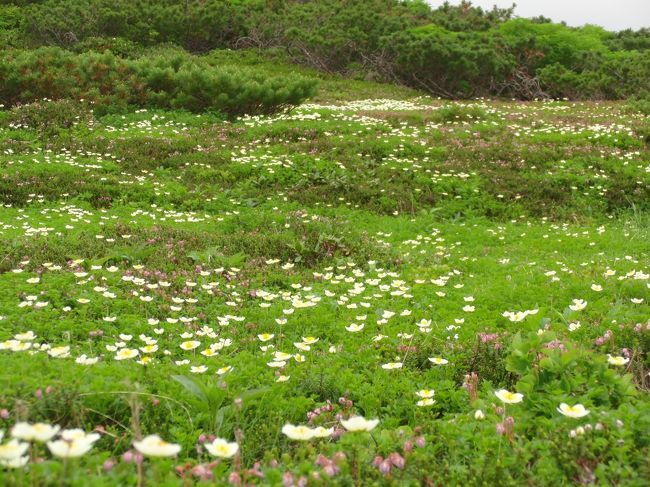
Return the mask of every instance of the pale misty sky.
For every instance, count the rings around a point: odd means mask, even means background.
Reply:
[[[563,21],[572,26],[580,26],[587,23],[600,25],[610,30],[620,30],[628,28],[637,29],[643,27],[650,27],[650,0],[512,0],[472,0],[473,5],[489,10],[495,4],[499,7],[510,7],[513,2],[517,4],[515,15],[522,17],[531,17],[542,15],[558,22]],[[427,0],[434,7],[444,4],[444,0]],[[459,4],[461,0],[450,0],[450,4]]]

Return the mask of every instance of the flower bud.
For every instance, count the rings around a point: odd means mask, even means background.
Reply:
[[[332,457],[335,462],[340,462],[346,459],[346,456],[344,452],[339,452],[341,451],[334,453],[333,457]]]
[[[231,472],[231,474],[229,476],[229,483],[232,485],[240,485],[241,483],[241,478],[238,472]]]
[[[131,463],[134,459],[134,455],[132,450],[128,450],[130,451],[126,451],[122,456],[123,461],[128,464],[129,463]]]
[[[474,418],[477,420],[481,420],[485,419],[485,414],[481,411],[483,410],[477,409],[474,414]]]
[[[405,460],[403,456],[397,452],[394,452],[390,454],[389,459],[392,464],[396,467],[400,469],[403,469],[405,465]]]
[[[319,454],[315,462],[317,466],[323,467],[330,464],[331,462],[328,458],[321,454]]]
[[[284,487],[293,487],[294,485],[294,478],[292,473],[288,471],[283,474],[283,477],[282,482]]]

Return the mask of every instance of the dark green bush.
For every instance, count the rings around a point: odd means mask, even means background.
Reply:
[[[339,0],[322,0],[318,2],[288,2],[284,9],[275,16],[274,37],[278,38],[296,60],[327,71],[344,72],[356,63],[363,65],[367,68],[372,67],[373,59],[379,50],[381,38],[425,22],[415,9],[409,9],[407,4],[390,0],[351,0],[343,6]]]
[[[650,77],[650,31],[646,29],[613,33],[596,26],[574,28],[540,17],[531,19],[513,18],[514,8],[484,10],[465,0],[454,6],[446,3],[435,9],[423,0],[233,0],[17,0],[0,0],[0,27],[0,47],[56,45],[78,52],[109,50],[119,57],[141,57],[150,47],[175,45],[192,52],[203,53],[214,49],[271,48],[281,49],[288,59],[331,73],[340,73],[359,79],[365,78],[396,82],[447,97],[504,96],[526,99],[553,97],[576,99],[620,99],[632,96],[647,88]],[[201,101],[185,99],[181,103],[203,105]]]
[[[145,50],[141,44],[121,37],[89,37],[69,47],[71,51],[80,53],[90,51],[103,52],[107,50],[120,57],[128,58],[133,57],[138,57],[144,54]]]
[[[579,70],[572,70],[559,63],[548,65],[538,71],[539,79],[549,95],[556,97],[567,97],[573,99],[624,99],[646,92],[650,92],[650,51],[618,51],[604,56],[601,62],[587,69]]]
[[[514,67],[514,58],[505,51],[498,38],[489,33],[479,32],[455,33],[433,25],[426,26],[399,32],[385,39],[382,46],[389,60],[388,64],[391,75],[408,85],[415,86],[445,97],[466,97],[489,93],[496,82],[508,74]]]
[[[89,52],[78,54],[52,47],[29,51],[11,50],[0,53],[0,102],[8,106],[44,98],[55,99],[69,98],[90,101],[99,111],[119,111],[130,106],[186,109],[193,112],[214,111],[233,116],[241,114],[265,114],[283,110],[299,104],[314,93],[315,81],[293,76],[268,77],[265,73],[233,68],[223,69],[208,64],[205,60],[176,51],[159,53],[148,57],[130,60],[120,58],[108,51],[103,53]]]
[[[0,48],[17,47],[22,44],[22,40],[19,29],[22,18],[23,18],[21,9],[13,5],[0,5]]]
[[[90,37],[120,37],[146,45],[168,42],[174,43],[194,51],[204,51],[217,47],[228,47],[237,39],[245,35],[245,23],[251,11],[263,3],[256,0],[189,0],[181,2],[174,0],[141,0],[136,2],[129,0],[48,0],[27,7],[25,17],[25,32],[32,41],[39,44],[73,45]]]

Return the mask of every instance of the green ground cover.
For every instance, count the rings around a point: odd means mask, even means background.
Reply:
[[[650,359],[650,163],[648,118],[624,112],[620,103],[442,101],[390,86],[325,78],[318,97],[287,113],[225,120],[215,114],[149,110],[99,116],[77,102],[41,102],[0,112],[0,425],[6,444],[16,421],[40,422],[101,433],[89,453],[63,462],[44,444],[34,443],[27,467],[0,470],[2,485],[170,485],[244,483],[267,485],[646,485],[650,476]],[[152,433],[182,448],[175,457],[141,459],[131,442]],[[227,460],[208,453],[212,436],[238,443],[239,451]],[[347,432],[342,421],[357,415],[380,421],[370,432]],[[286,425],[323,426],[322,437],[299,441]],[[494,393],[502,389],[524,395],[512,405]],[[584,406],[589,414],[576,419],[561,404]]]

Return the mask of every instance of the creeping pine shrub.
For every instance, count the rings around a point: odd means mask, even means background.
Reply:
[[[642,97],[638,97],[634,96],[628,99],[623,107],[623,111],[627,113],[639,113],[650,117],[650,94],[645,95],[647,96]]]
[[[94,104],[97,112],[116,111],[130,106],[185,109],[193,112],[212,111],[232,116],[243,114],[269,114],[298,105],[315,93],[316,81],[296,76],[272,77],[263,72],[242,69],[214,67],[201,58],[177,51],[169,52],[163,51],[151,57],[134,59],[122,59],[107,51],[100,53],[92,51],[78,54],[54,47],[30,51],[10,50],[0,53],[0,102],[9,105],[31,102],[42,98],[59,99],[84,99]]]

